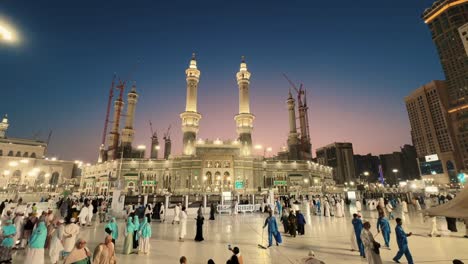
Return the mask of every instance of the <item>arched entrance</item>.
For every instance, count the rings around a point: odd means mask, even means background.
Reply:
[[[208,185],[212,185],[213,181],[212,176],[212,174],[209,170],[206,174],[206,184]]]
[[[21,182],[21,178],[22,172],[20,170],[16,170],[12,175],[12,176],[10,180],[10,184],[17,185],[19,185]]]
[[[57,185],[59,180],[59,173],[57,172],[53,172],[51,176],[51,178],[49,182],[49,184],[53,186],[53,185]]]
[[[223,177],[223,184],[227,186],[225,187],[229,187],[231,184],[231,178],[229,172],[225,171],[227,172],[224,172]]]
[[[38,174],[38,176],[35,182],[36,187],[40,186],[40,185],[45,183],[45,175],[46,173],[42,171]]]

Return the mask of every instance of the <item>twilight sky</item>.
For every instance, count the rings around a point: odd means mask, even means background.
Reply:
[[[201,76],[198,93],[199,111],[202,115],[199,137],[227,139],[236,137],[234,116],[238,111],[238,89],[235,79],[241,55],[245,55],[251,74],[251,110],[256,117],[253,137],[254,143],[273,147],[275,153],[286,143],[288,129],[286,101],[289,86],[281,74],[285,71],[293,80],[303,83],[308,90],[309,117],[313,149],[335,141],[351,141],[357,154],[380,154],[398,150],[401,145],[411,142],[409,124],[403,98],[416,88],[434,79],[444,79],[429,31],[419,16],[433,0],[353,1],[210,1],[90,1],[41,1],[7,0],[0,2],[0,21],[7,21],[18,30],[21,40],[17,45],[0,44],[0,114],[8,113],[11,123],[9,137],[31,137],[36,134],[45,140],[49,130],[53,130],[49,153],[64,159],[83,159],[92,163],[96,160],[103,127],[108,93],[113,73],[136,81],[140,96],[136,112],[136,144],[150,144],[149,119],[160,133],[172,124],[173,154],[180,154],[182,141],[179,114],[185,107],[185,72],[192,52],[196,52]]]

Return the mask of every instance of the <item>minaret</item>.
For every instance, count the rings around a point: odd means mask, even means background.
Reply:
[[[119,138],[120,114],[122,111],[124,104],[124,103],[120,96],[119,97],[115,102],[114,105],[114,120],[111,132],[109,133],[108,142],[108,155],[107,155],[109,160],[113,160],[117,159]],[[120,89],[123,89],[123,84],[119,84]]]
[[[158,137],[156,132],[154,132],[151,138],[151,151],[150,158],[153,159],[158,159],[158,154],[160,147]]]
[[[6,138],[6,133],[9,126],[8,119],[8,118],[7,114],[5,114],[2,120],[2,122],[0,122],[0,138]]]
[[[106,161],[106,153],[104,144],[101,144],[99,150],[98,163],[102,163],[102,162]]]
[[[292,160],[297,160],[299,155],[298,156],[299,148],[299,141],[298,137],[296,124],[295,107],[295,101],[292,96],[290,90],[289,92],[289,96],[287,100],[288,109],[289,115],[289,125],[290,129],[287,142],[289,151],[289,158]]]
[[[194,54],[193,53],[189,66],[186,70],[187,93],[186,100],[186,105],[185,112],[181,113],[180,117],[182,121],[183,141],[183,155],[193,155],[195,150],[195,142],[197,134],[199,130],[199,121],[202,117],[200,113],[197,112],[197,92],[200,75],[200,72],[197,68],[197,62]]]
[[[127,96],[127,111],[126,115],[125,126],[122,130],[122,138],[121,140],[123,155],[124,158],[130,158],[132,154],[132,144],[134,136],[134,131],[133,126],[135,113],[136,105],[138,99],[138,95],[136,91],[136,86],[134,83],[131,89]]]
[[[250,113],[249,91],[250,79],[251,73],[248,71],[244,56],[242,56],[239,73],[237,71],[236,77],[239,89],[239,114],[235,116],[238,137],[241,144],[241,155],[246,156],[251,156],[252,140],[251,136],[253,129],[254,115]]]

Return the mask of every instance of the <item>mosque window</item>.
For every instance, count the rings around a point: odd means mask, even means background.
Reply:
[[[230,168],[230,162],[229,161],[225,161],[224,164],[224,168]]]
[[[0,156],[3,156],[3,150],[0,149]]]
[[[9,151],[8,156],[13,156],[13,151]]]
[[[21,157],[21,152],[19,151],[18,150],[15,156],[17,157]]]
[[[213,167],[212,161],[207,161],[206,163],[206,167],[210,168]]]
[[[28,152],[24,152],[23,157],[28,157],[29,153]]]
[[[220,168],[221,167],[221,163],[218,161],[216,161],[215,164],[215,168]]]

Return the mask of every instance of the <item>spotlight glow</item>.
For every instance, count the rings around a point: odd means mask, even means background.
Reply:
[[[4,19],[2,18],[0,18],[0,44],[2,43],[11,44],[15,43],[19,41],[19,38],[17,33],[14,27]]]

